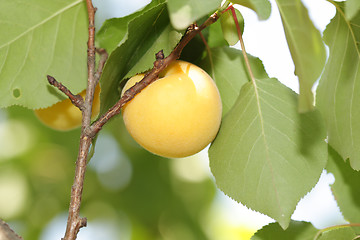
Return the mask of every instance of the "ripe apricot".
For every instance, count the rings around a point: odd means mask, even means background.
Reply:
[[[209,75],[202,69],[191,63],[183,61],[175,61],[160,74],[160,78],[145,88],[123,107],[122,112],[124,122],[127,129],[131,136],[144,148],[153,153],[161,156],[174,158],[190,156],[200,151],[213,141],[219,129],[222,115],[222,107],[220,95],[215,83]],[[143,75],[136,75],[127,82],[122,92],[122,95],[129,88],[142,79]]]
[[[34,110],[34,112],[37,117],[42,123],[51,128],[56,130],[65,131],[71,130],[81,126],[82,117],[82,113],[78,108],[73,105],[69,99],[66,99],[47,108]],[[92,114],[92,119],[96,117],[99,113],[100,109],[100,87],[101,86],[97,85],[95,91],[93,103]],[[79,94],[83,97],[85,97],[86,89]]]

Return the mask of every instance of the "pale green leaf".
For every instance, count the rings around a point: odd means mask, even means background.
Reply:
[[[329,230],[323,232],[317,239],[318,240],[353,240],[356,236],[356,234],[354,230],[350,227],[340,227],[338,228],[332,228]]]
[[[359,49],[360,39],[360,12],[350,23],[346,19],[343,10],[343,4],[336,3],[337,11],[336,15],[327,27],[324,33],[324,39],[330,50],[330,55],[320,81],[317,92],[317,104],[323,115],[327,124],[328,134],[328,142],[341,156],[344,159],[350,158],[350,164],[355,170],[360,170],[360,110],[360,53]]]
[[[172,28],[169,22],[168,14],[166,9],[166,5],[162,3],[144,12],[140,15],[136,17],[128,23],[128,31],[117,48],[111,53],[105,66],[101,78],[101,112],[105,111],[115,103],[120,97],[119,88],[119,84],[124,78],[128,78],[140,72],[146,71],[152,67],[155,60],[155,55],[158,51],[163,50],[166,57],[171,52],[180,39],[181,35]]]
[[[233,46],[234,45],[239,41],[239,37],[237,27],[231,10],[229,10],[222,14],[220,19],[222,30],[224,37],[229,44],[229,45]],[[242,34],[244,30],[244,20],[239,10],[235,9],[234,10],[235,14],[237,19],[236,19],[240,29],[239,29],[241,33]]]
[[[88,22],[85,1],[81,0],[60,0],[56,1],[38,0],[20,0],[16,1],[0,0],[0,50],[0,107],[5,107],[13,105],[21,105],[31,109],[50,106],[65,97],[47,83],[46,75],[51,75],[68,87],[72,92],[77,93],[85,88],[87,76],[86,60],[87,48],[87,29]]]
[[[316,235],[318,231],[311,223],[299,221],[291,221],[288,228],[284,230],[276,223],[271,223],[258,231],[255,234],[250,240],[314,240],[314,236]]]
[[[345,163],[341,157],[329,146],[329,158],[328,163],[326,169],[334,175],[335,179],[335,183],[331,185],[332,192],[344,217],[347,221],[355,223],[360,221],[360,201],[359,203],[360,195],[360,172],[355,171],[350,167],[349,163]]]
[[[300,92],[298,108],[300,112],[305,112],[313,109],[314,99],[312,91],[312,88],[315,82],[319,77],[323,69],[326,58],[326,51],[319,31],[315,27],[309,17],[307,9],[303,5],[300,0],[276,0],[280,13],[287,41],[292,58],[295,65],[295,74],[299,77]]]
[[[300,114],[296,111],[297,96],[294,92],[280,83],[275,79],[256,80],[256,87],[251,82],[244,85],[234,106],[228,113],[223,120],[219,133],[209,149],[210,166],[218,187],[227,195],[250,208],[272,217],[285,229],[288,225],[292,214],[300,198],[310,191],[318,180],[327,160],[327,149],[325,141],[325,133],[321,124],[320,114],[316,111]]]
[[[267,0],[231,0],[231,2],[247,7],[251,9],[256,12],[260,20],[265,20],[269,18],[271,13],[271,5],[269,1]]]
[[[171,22],[175,29],[182,30],[187,28],[191,24],[210,13],[215,12],[219,8],[222,1],[220,0],[168,0],[168,9],[170,17]]]
[[[204,60],[200,65],[204,69],[209,73],[216,83],[221,96],[223,107],[223,116],[231,109],[239,95],[241,87],[246,83],[250,81],[245,64],[242,52],[236,49],[228,47],[222,47],[220,48],[214,48],[210,49],[211,53]],[[248,56],[254,76],[258,79],[266,78],[268,77],[265,71],[261,60],[248,54]]]
[[[347,18],[347,19],[351,20],[352,18],[356,16],[360,9],[360,1],[358,0],[347,0],[345,4],[345,14]]]

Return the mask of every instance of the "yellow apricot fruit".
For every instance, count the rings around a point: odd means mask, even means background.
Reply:
[[[66,131],[74,129],[81,126],[82,114],[80,110],[71,103],[70,99],[66,99],[53,105],[47,108],[34,110],[34,112],[38,119],[45,125],[53,129],[62,131]],[[92,120],[99,114],[100,108],[100,88],[99,83],[95,89],[93,104],[92,113]],[[84,99],[87,90],[83,90],[80,94]]]
[[[219,129],[222,115],[222,105],[220,95],[215,83],[209,75],[203,70],[197,66],[191,63],[183,61],[175,61],[162,72],[157,80],[145,88],[123,107],[122,112],[124,122],[128,131],[135,141],[144,148],[153,153],[164,157],[175,158],[190,156],[200,151],[213,141]],[[129,80],[124,87],[122,94],[136,83],[142,79],[143,75],[141,74],[133,77]]]

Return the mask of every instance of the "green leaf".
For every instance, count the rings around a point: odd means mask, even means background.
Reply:
[[[329,230],[323,232],[317,239],[318,240],[353,240],[356,236],[356,234],[354,230],[350,227],[339,227],[337,228],[332,228]]]
[[[215,12],[220,6],[222,0],[168,0],[168,9],[170,17],[171,22],[175,29],[182,30],[187,28],[191,24],[210,13]]]
[[[231,0],[234,4],[238,4],[249,8],[256,12],[260,20],[265,20],[269,18],[271,13],[271,5],[269,1],[267,0]]]
[[[207,40],[208,46],[211,48],[217,47],[228,46],[228,44],[226,40],[225,40],[222,32],[221,25],[220,21],[216,21],[216,22],[210,25],[207,29],[209,29],[209,36]]]
[[[358,12],[359,12],[360,8],[360,1],[358,0],[347,0],[345,3],[345,14],[347,19],[350,20],[354,17],[355,17]]]
[[[155,55],[158,51],[163,50],[166,57],[169,54],[178,42],[181,37],[181,34],[174,30],[170,25],[165,3],[162,3],[144,12],[140,15],[132,20],[128,24],[128,30],[125,36],[117,48],[111,53],[105,66],[100,80],[102,92],[101,93],[101,112],[105,111],[113,105],[120,97],[119,88],[119,82],[125,78],[128,78],[140,72],[146,71],[152,67],[155,60]]]
[[[88,22],[85,1],[81,0],[65,0],[57,1],[35,0],[20,0],[16,1],[0,0],[0,39],[0,107],[7,107],[13,105],[20,105],[32,109],[50,106],[65,97],[47,83],[46,74],[51,75],[68,87],[72,92],[77,93],[85,88],[87,79],[86,56],[87,26]]]
[[[326,51],[320,34],[313,24],[309,17],[307,9],[303,5],[300,0],[295,0],[291,1],[287,0],[276,0],[280,12],[287,41],[292,58],[295,65],[295,74],[299,77],[300,92],[298,108],[300,112],[305,112],[313,109],[314,96],[311,89],[323,70],[326,58]]]
[[[203,69],[209,73],[216,83],[220,93],[222,101],[223,107],[223,116],[231,109],[239,95],[242,86],[250,81],[245,64],[243,56],[241,51],[233,48],[227,47],[223,47],[221,48],[214,48],[210,49],[211,53],[204,60],[200,65]],[[268,77],[265,71],[261,60],[255,57],[248,55],[254,76],[258,79],[266,78]]]
[[[271,239],[286,240],[314,240],[314,236],[316,235],[318,231],[311,223],[299,221],[293,221],[293,219],[290,223],[289,227],[284,231],[278,224],[274,223],[272,223],[264,227],[255,233],[255,235],[250,239],[253,240],[267,240]]]
[[[106,20],[100,29],[97,33],[96,38],[97,43],[99,44],[101,48],[105,48],[109,54],[119,45],[125,36],[128,30],[128,25],[130,21],[157,5],[163,2],[163,0],[154,0],[149,4],[144,7],[144,8],[129,15],[121,18],[114,18]]]
[[[237,27],[233,16],[231,10],[229,10],[222,14],[220,19],[222,30],[224,37],[229,44],[229,45],[233,46],[234,45],[239,41],[239,37]],[[239,10],[235,9],[234,9],[238,24],[239,24],[241,34],[243,33],[244,29],[244,20]]]
[[[334,175],[335,179],[335,183],[331,186],[332,192],[345,219],[350,222],[360,222],[360,205],[359,201],[360,197],[360,172],[355,171],[350,167],[349,163],[345,163],[335,150],[329,147],[329,158],[328,163],[326,169]]]
[[[255,85],[248,83],[244,85],[234,106],[228,113],[223,120],[219,133],[209,149],[210,166],[218,187],[230,197],[254,210],[267,215],[278,221],[282,228],[286,229],[290,221],[291,216],[298,202],[317,182],[326,163],[327,157],[327,149],[325,141],[325,134],[321,125],[320,116],[317,111],[301,114],[296,111],[297,95],[291,90],[274,79],[257,80]]]
[[[360,118],[360,50],[359,46],[360,42],[360,12],[350,23],[346,19],[343,10],[343,4],[335,3],[337,8],[337,12],[335,16],[327,27],[324,33],[324,40],[329,47],[330,53],[325,69],[320,80],[317,92],[317,104],[324,117],[327,124],[329,144],[340,154],[343,159],[349,158],[352,168],[360,171],[360,124],[359,126]]]

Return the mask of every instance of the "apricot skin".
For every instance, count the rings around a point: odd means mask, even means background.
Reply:
[[[55,130],[62,131],[68,131],[77,128],[81,126],[82,117],[82,113],[78,108],[73,105],[69,99],[66,99],[53,105],[47,108],[34,110],[34,112],[38,119],[45,125]],[[101,86],[97,85],[95,90],[93,103],[92,114],[92,120],[99,114],[100,108],[100,87]],[[83,97],[85,97],[86,89],[79,94]]]
[[[193,64],[182,61],[176,61],[160,74],[160,78],[145,88],[132,100],[125,105],[122,110],[123,119],[126,127],[131,136],[144,148],[153,153],[164,157],[175,158],[190,156],[200,151],[213,141],[219,129],[222,115],[222,107],[220,95],[215,83],[205,71]],[[136,75],[127,82],[122,92],[123,93],[137,82],[141,80],[143,75]]]

